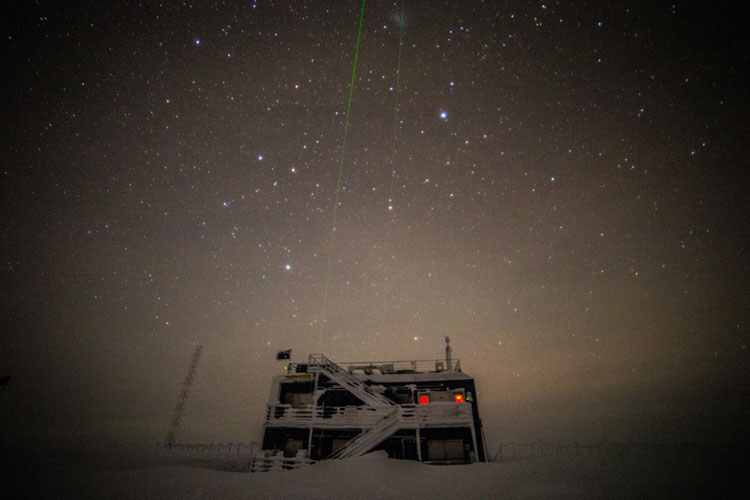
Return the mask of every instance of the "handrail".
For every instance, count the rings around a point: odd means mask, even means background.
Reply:
[[[318,406],[293,407],[289,405],[268,405],[265,426],[297,426],[304,427],[309,426],[313,417],[315,427],[338,427],[369,428],[387,416],[393,411],[391,407],[353,406],[338,407]],[[434,402],[427,405],[406,404],[401,406],[401,419],[405,427],[414,428],[435,425],[463,425],[470,424],[473,420],[471,403]]]
[[[389,412],[387,416],[352,440],[348,441],[344,447],[333,454],[330,458],[337,459],[360,456],[370,450],[375,446],[403,427],[403,422],[401,418],[403,409],[396,407]]]
[[[394,402],[358,379],[321,354],[322,355],[310,355],[309,359],[311,362],[308,366],[308,371],[318,371],[322,373],[358,398],[364,403],[370,406],[395,406]]]
[[[303,456],[291,457],[285,457],[282,455],[279,454],[267,456],[261,455],[253,457],[248,465],[248,469],[250,473],[259,472],[266,472],[276,470],[295,469],[306,465],[310,465],[316,463],[316,461]]]
[[[454,371],[461,372],[461,366],[460,359],[454,359],[450,361],[450,366],[447,365],[448,361],[444,359],[418,360],[374,361],[334,362],[322,354],[309,354],[307,366],[320,366],[329,367],[337,371],[349,373],[360,370],[369,373],[376,371],[382,374],[427,373],[433,373],[445,371]],[[289,371],[296,371],[297,367],[306,363],[289,363],[287,367]]]

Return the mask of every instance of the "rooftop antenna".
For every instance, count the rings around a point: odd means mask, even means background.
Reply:
[[[446,365],[448,370],[452,370],[452,349],[450,345],[450,340],[449,335],[445,337],[446,346],[445,350],[446,356]]]
[[[194,379],[198,363],[203,349],[203,345],[197,345],[192,356],[188,371],[183,383],[182,389],[177,402],[172,419],[165,441],[164,445],[168,447],[176,444],[175,434],[181,422],[190,388]]]

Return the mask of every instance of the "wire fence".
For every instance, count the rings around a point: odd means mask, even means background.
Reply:
[[[577,442],[559,443],[538,440],[533,442],[524,443],[512,442],[501,442],[494,454],[487,457],[489,462],[502,462],[543,457],[560,458],[587,457],[654,456],[660,456],[677,453],[692,454],[708,453],[710,446],[704,443],[669,443],[647,442],[610,442],[604,441],[588,444],[582,444]],[[252,461],[251,469],[263,470],[269,468],[294,468],[298,465],[296,459],[281,459],[277,457],[267,457],[259,458],[262,451],[260,442],[237,443],[180,444],[165,445],[157,442],[157,448],[162,453],[174,456],[201,458],[222,457]]]
[[[256,442],[248,443],[224,443],[216,444],[212,443],[206,444],[178,444],[165,445],[161,443],[157,443],[157,448],[167,453],[184,456],[199,455],[209,455],[230,456],[232,455],[251,456],[261,448],[260,443]]]
[[[496,462],[543,457],[565,458],[590,456],[597,457],[610,457],[634,455],[662,455],[675,452],[688,453],[701,453],[706,451],[707,445],[700,443],[679,443],[673,444],[638,442],[609,442],[601,441],[593,444],[569,443],[552,443],[539,440],[528,443],[500,443],[495,454],[489,458],[491,462]]]
[[[157,442],[157,453],[163,457],[171,457],[188,464],[219,470],[238,472],[262,472],[274,470],[284,470],[293,469],[312,464],[317,461],[306,458],[305,453],[298,452],[295,457],[287,457],[283,451],[276,450],[272,452],[262,450],[260,443],[256,442],[249,443],[193,444],[178,444],[166,445]]]

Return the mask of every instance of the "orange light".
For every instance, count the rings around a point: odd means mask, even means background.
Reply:
[[[458,403],[462,403],[464,400],[464,398],[462,394],[456,394],[455,397],[455,402]]]
[[[420,395],[419,398],[419,404],[428,404],[429,402],[429,396],[427,395]]]

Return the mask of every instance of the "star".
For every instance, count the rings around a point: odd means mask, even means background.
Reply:
[[[637,8],[595,12],[575,2],[518,4],[511,11],[492,1],[470,9],[417,9],[419,26],[401,31],[402,13],[391,4],[367,6],[355,69],[355,9],[331,9],[322,2],[287,2],[289,8],[252,0],[222,4],[220,17],[186,4],[178,11],[151,9],[67,9],[63,2],[46,2],[43,12],[13,20],[6,86],[11,99],[5,141],[17,161],[0,171],[11,224],[3,224],[5,278],[23,288],[4,303],[11,336],[53,325],[63,357],[81,366],[52,365],[39,399],[58,403],[56,382],[98,375],[97,348],[79,353],[70,337],[128,353],[130,338],[166,359],[165,369],[153,386],[171,387],[186,364],[184,348],[199,334],[218,356],[229,338],[247,340],[263,360],[266,335],[283,332],[283,341],[301,353],[312,345],[339,359],[428,358],[440,353],[440,336],[456,331],[456,349],[470,374],[482,377],[482,411],[489,415],[509,401],[502,382],[533,365],[540,371],[512,396],[527,401],[546,399],[560,409],[560,435],[534,435],[550,417],[542,412],[528,421],[532,439],[567,439],[562,421],[580,413],[571,402],[590,390],[594,414],[637,431],[622,397],[623,408],[593,379],[604,374],[612,389],[644,388],[637,414],[655,414],[654,422],[688,422],[690,411],[649,408],[660,391],[650,392],[647,373],[669,376],[669,386],[700,378],[702,389],[737,384],[720,373],[741,372],[750,339],[741,293],[748,279],[743,224],[749,216],[740,180],[746,143],[740,101],[747,78],[736,61],[746,60],[741,30],[721,16],[703,24],[697,8],[681,4],[675,20]],[[101,428],[113,414],[128,414],[128,406],[110,393],[100,406],[123,404],[100,417],[99,406],[84,409],[82,427]],[[47,349],[45,336],[36,335],[13,367],[21,378],[25,364],[39,363]],[[271,363],[261,362],[247,371],[264,392],[249,405],[263,408]],[[200,422],[201,433],[245,436],[246,424],[224,429],[220,416]],[[224,380],[206,364],[197,381],[211,391]],[[122,381],[134,404],[148,407],[151,396]],[[726,371],[713,370],[701,356],[720,352]],[[506,413],[521,432],[529,407]],[[602,363],[590,363],[582,338],[590,338]],[[638,359],[639,385],[631,385],[629,365]],[[120,358],[123,373],[139,369],[135,359]],[[34,308],[34,296],[44,298],[44,320]],[[59,44],[56,30],[62,21],[71,28]],[[723,432],[706,420],[695,430]],[[245,391],[238,377],[225,394]],[[566,380],[548,392],[540,381]],[[38,428],[56,431],[40,417]],[[128,428],[152,428],[143,420]],[[80,72],[86,61],[102,63]],[[687,387],[683,396],[700,396]]]

